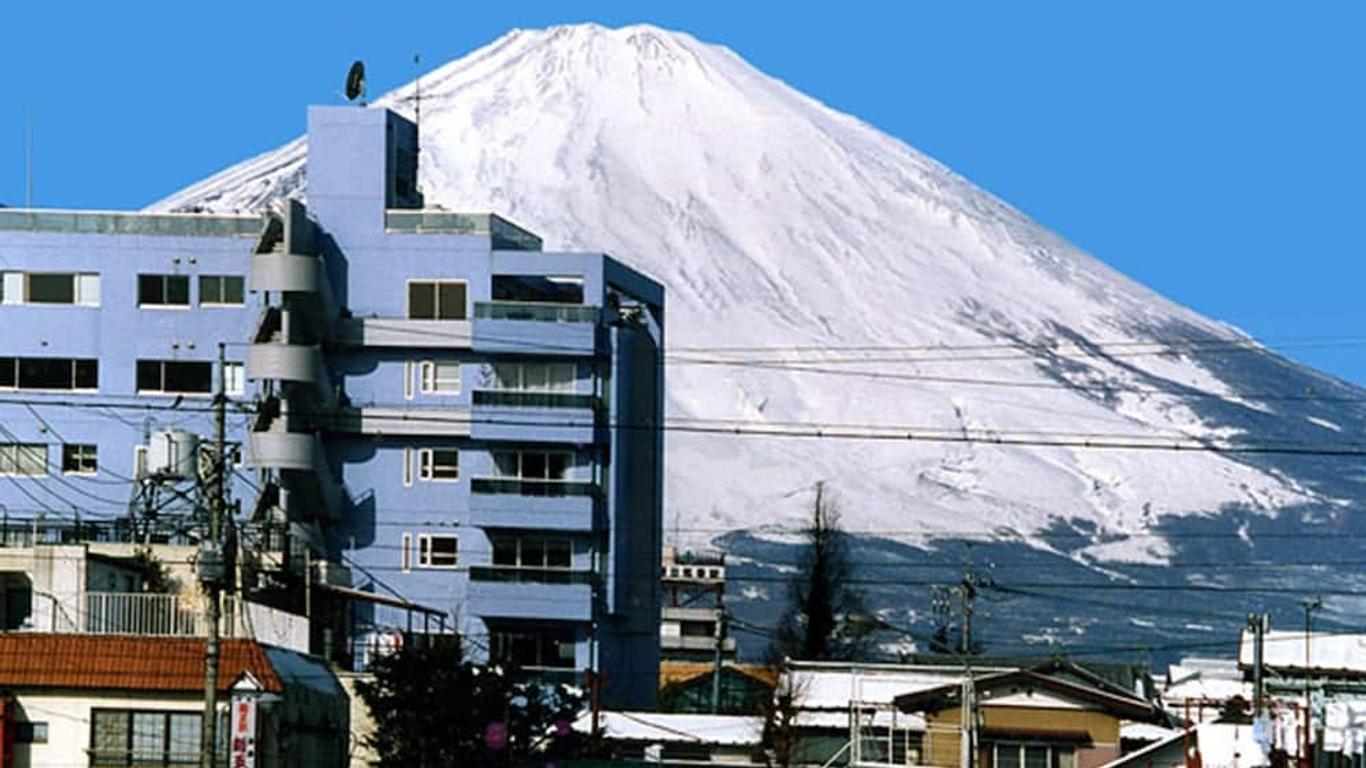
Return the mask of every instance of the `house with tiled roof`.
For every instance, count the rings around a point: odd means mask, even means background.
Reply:
[[[30,768],[86,766],[90,767],[198,764],[203,715],[205,639],[192,637],[35,633],[0,633],[0,701],[4,704],[0,726],[0,766]],[[218,730],[225,760],[229,750],[228,712],[240,712],[251,719],[237,721],[253,733],[256,768],[292,766],[345,766],[349,727],[349,699],[326,663],[309,656],[245,639],[226,639],[221,644],[218,689],[223,719]]]

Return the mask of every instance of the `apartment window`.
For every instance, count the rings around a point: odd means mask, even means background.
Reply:
[[[424,394],[459,394],[461,389],[460,366],[459,362],[423,361],[420,367],[420,391]]]
[[[516,451],[493,451],[495,476],[500,477],[534,480],[565,480],[573,463],[573,454],[566,452]]]
[[[459,480],[459,450],[452,448],[423,448],[418,450],[419,462],[419,478],[425,481],[450,482]]]
[[[155,711],[94,709],[91,713],[91,726],[90,765],[96,768],[119,766],[149,766],[194,765],[199,763],[201,714],[196,712],[161,712]]]
[[[237,275],[200,275],[199,280],[199,305],[226,306],[240,306],[244,304],[244,277]]]
[[[46,475],[48,467],[48,446],[44,444],[20,443],[0,443],[0,475],[13,476],[28,476],[33,477]]]
[[[575,641],[572,629],[547,629],[538,630],[510,631],[495,631],[490,634],[490,655],[493,661],[519,668],[547,668],[572,669],[575,665]]]
[[[12,303],[71,305],[98,306],[100,297],[99,286],[99,275],[95,273],[63,273],[30,272],[9,274],[16,275],[1,282],[9,283],[8,289],[15,294],[4,299]],[[22,284],[22,294],[17,290]]]
[[[139,360],[136,365],[137,392],[144,393],[206,394],[212,392],[212,364],[208,362]]]
[[[429,280],[427,281],[409,281],[408,286],[408,318],[419,320],[466,320],[467,284],[463,281]]]
[[[400,570],[405,573],[410,572],[412,568],[411,549],[412,551],[412,534],[408,533],[401,534],[400,554]]]
[[[62,473],[67,474],[96,474],[98,470],[97,453],[97,446],[93,444],[62,444]]]
[[[140,306],[159,306],[188,307],[190,302],[189,277],[182,275],[160,274],[140,274],[138,278],[138,301]]]
[[[1073,747],[1035,743],[999,742],[993,746],[994,768],[1076,768],[1075,755]]]
[[[418,544],[418,567],[425,568],[455,568],[458,563],[458,537],[451,535],[419,534],[417,538]]]
[[[95,390],[98,386],[98,362],[93,359],[0,357],[0,389],[39,390]]]
[[[228,362],[224,364],[225,392],[228,395],[242,395],[245,391],[245,375],[243,363],[237,362]]]
[[[494,363],[493,368],[495,388],[502,390],[534,391],[543,392],[573,392],[575,387],[576,367],[571,363]]]
[[[569,569],[572,565],[572,547],[568,539],[530,536],[495,536],[491,538],[492,548],[492,565],[500,567],[534,569]]]

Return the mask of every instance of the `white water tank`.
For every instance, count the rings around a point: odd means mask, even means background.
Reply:
[[[150,437],[147,472],[167,479],[181,481],[197,478],[199,438],[197,434],[182,430],[174,429],[153,432]]]

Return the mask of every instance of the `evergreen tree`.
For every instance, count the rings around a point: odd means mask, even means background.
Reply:
[[[775,633],[769,653],[775,662],[785,658],[808,660],[853,660],[864,656],[872,625],[862,620],[864,608],[863,596],[851,586],[853,570],[849,554],[849,537],[842,528],[840,507],[822,481],[815,485],[808,523],[803,532],[805,541],[798,559],[798,571],[789,586],[789,606]]]

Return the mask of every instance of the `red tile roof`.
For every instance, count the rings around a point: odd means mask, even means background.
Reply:
[[[33,633],[0,633],[0,688],[61,688],[190,693],[203,691],[205,639],[200,638]],[[267,692],[278,693],[284,689],[262,646],[252,640],[224,639],[220,646],[219,691],[226,691],[244,671],[249,672]]]

